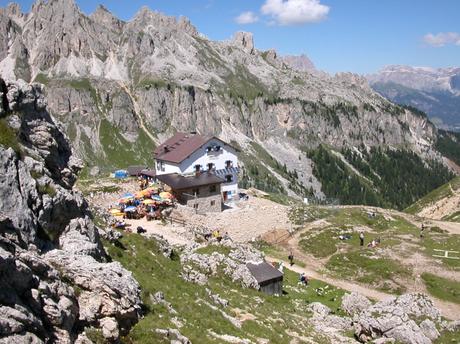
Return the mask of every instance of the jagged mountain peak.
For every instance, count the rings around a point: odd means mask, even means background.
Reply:
[[[125,23],[125,22],[119,19],[110,12],[105,6],[101,5],[99,5],[95,11],[89,16],[94,22],[107,27],[113,30],[120,31],[123,27]]]
[[[47,0],[49,1],[41,0],[37,0],[32,6],[31,13],[37,14],[42,13],[45,11],[57,12],[62,13],[65,15],[70,16],[77,12],[81,14],[81,12],[78,6],[74,0]]]
[[[241,31],[237,31],[234,35],[232,40],[233,44],[237,46],[246,52],[251,54],[254,53],[255,45],[254,47],[254,42],[253,33],[249,32]]]
[[[313,63],[306,54],[303,54],[299,55],[286,55],[282,57],[282,59],[287,65],[296,70],[307,72],[315,71],[317,69],[316,68]]]
[[[198,33],[197,29],[193,26],[188,18],[182,16],[178,18],[172,16],[168,16],[158,11],[152,10],[147,6],[143,6],[134,16],[130,22],[136,23],[139,28],[143,26],[147,28],[150,26],[156,29],[160,29],[164,31],[172,30],[176,30],[185,32],[193,35],[197,35]]]

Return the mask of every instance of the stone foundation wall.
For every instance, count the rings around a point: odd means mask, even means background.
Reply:
[[[216,195],[212,195],[205,197],[200,197],[196,199],[192,199],[187,201],[187,206],[194,208],[199,212],[201,213],[206,212],[221,212],[222,210],[222,198],[220,194],[220,193]]]
[[[197,212],[203,213],[206,212],[218,212],[222,211],[223,204],[220,185],[217,184],[212,186],[210,185],[199,187],[199,191],[196,198],[191,195],[195,194],[196,189],[181,190],[178,198],[181,203],[197,210]]]

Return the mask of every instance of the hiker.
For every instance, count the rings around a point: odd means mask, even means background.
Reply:
[[[219,242],[222,240],[222,236],[220,232],[220,230],[215,230],[213,233],[213,237],[217,239],[218,243]]]
[[[213,234],[209,231],[207,232],[203,235],[203,236],[206,241],[209,241],[209,238],[210,240]]]
[[[289,263],[290,261],[290,266],[293,266],[294,264],[294,256],[292,252],[293,251],[291,251],[288,257]]]
[[[117,222],[116,220],[114,227],[117,228],[124,228],[126,225],[125,221],[122,221],[118,220]]]
[[[420,238],[424,238],[424,232],[425,228],[424,223],[422,223],[420,231]]]
[[[373,248],[377,247],[380,243],[380,239],[378,237],[377,239],[373,239],[367,246],[371,248]]]
[[[224,236],[223,237],[224,240],[228,240],[232,241],[232,239],[230,237],[228,232],[225,232]]]
[[[364,245],[364,235],[363,231],[361,231],[359,236],[360,242],[360,246],[363,247]]]
[[[304,272],[302,272],[299,277],[299,281],[301,284],[308,285],[308,278],[306,276]]]

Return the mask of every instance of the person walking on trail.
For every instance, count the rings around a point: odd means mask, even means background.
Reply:
[[[364,234],[362,230],[359,235],[360,242],[360,246],[363,247],[364,245]]]
[[[291,251],[288,257],[289,263],[290,261],[290,266],[293,266],[294,264],[294,256],[292,252],[293,251]]]
[[[422,223],[420,231],[420,238],[424,238],[424,233],[425,227],[424,223]]]

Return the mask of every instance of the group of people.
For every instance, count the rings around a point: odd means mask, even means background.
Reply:
[[[379,237],[372,239],[372,241],[368,243],[367,247],[372,248],[374,248],[380,245],[381,241],[380,237]],[[363,247],[364,245],[364,233],[362,230],[359,235],[360,242],[360,246]]]
[[[226,233],[222,235],[221,231],[217,229],[216,230],[208,232],[203,235],[205,240],[208,241],[212,238],[214,238],[220,243],[223,239],[227,240],[231,240],[230,236],[229,236],[228,232],[224,232]]]

